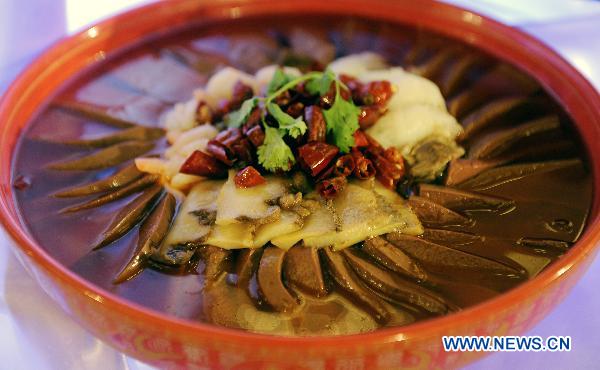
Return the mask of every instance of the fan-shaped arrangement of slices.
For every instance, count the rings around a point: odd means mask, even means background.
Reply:
[[[88,76],[72,83],[32,124],[24,138],[15,162],[14,184],[23,216],[33,234],[56,258],[95,283],[139,303],[183,317],[247,330],[293,335],[318,335],[354,333],[450,313],[491,298],[534,276],[569,249],[583,229],[591,197],[591,181],[570,120],[535,81],[509,65],[453,41],[388,25],[343,19],[328,26],[276,25],[267,32],[246,24],[226,36],[211,28],[155,45],[141,45],[138,50],[103,64]],[[459,159],[448,155],[446,146],[434,140],[417,145],[409,154],[414,162],[411,179],[398,184],[396,194],[373,179],[366,185],[349,184],[334,205],[305,206],[306,215],[280,204],[289,187],[270,180],[270,189],[257,203],[237,198],[231,180],[206,180],[189,189],[185,202],[160,176],[139,171],[133,160],[138,157],[157,158],[166,150],[165,130],[159,127],[159,117],[177,102],[185,101],[218,70],[229,65],[250,73],[270,64],[292,65],[304,70],[321,69],[337,56],[372,50],[438,85],[449,111],[463,127],[456,141],[466,152]],[[391,208],[400,193],[418,220],[410,232],[409,216],[399,218],[405,228],[396,227],[343,248],[332,248],[341,232],[358,233],[359,228],[377,228],[377,219]],[[279,222],[252,226],[252,231],[229,228],[216,217],[240,217],[239,210],[265,215],[277,211]],[[344,223],[330,221],[352,208],[356,213]],[[359,200],[375,198],[374,204]]]

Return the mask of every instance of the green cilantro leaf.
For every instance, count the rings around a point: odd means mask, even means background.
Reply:
[[[329,69],[324,72],[320,78],[316,78],[312,79],[307,82],[306,87],[307,91],[312,95],[324,96],[328,92],[332,82],[336,81],[336,75]]]
[[[338,146],[341,152],[348,153],[351,147],[355,144],[353,135],[359,127],[358,118],[360,111],[352,102],[345,100],[339,95],[339,86],[334,103],[330,109],[322,111],[327,125],[327,131],[332,133],[333,143]]]
[[[295,162],[295,158],[289,146],[283,141],[283,133],[276,128],[265,126],[265,139],[262,145],[258,147],[257,151],[259,163],[266,169],[272,172],[276,172],[278,170],[288,171]]]
[[[282,68],[277,68],[270,82],[269,83],[267,91],[267,95],[270,95],[277,91],[280,88],[289,82],[295,79],[295,77],[285,73]]]
[[[294,119],[294,118],[283,111],[277,104],[273,103],[267,103],[267,110],[279,124],[279,128],[286,131],[292,138],[296,138],[301,135],[305,133],[307,129],[306,123],[302,120],[302,116]]]
[[[256,98],[251,98],[244,101],[239,109],[235,111],[228,114],[225,118],[225,122],[229,128],[235,128],[239,127],[244,124],[248,117],[252,111],[256,106],[259,100],[255,97]]]

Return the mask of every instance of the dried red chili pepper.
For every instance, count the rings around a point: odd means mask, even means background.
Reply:
[[[249,130],[260,124],[263,112],[262,111],[259,107],[255,107],[251,112],[242,127],[242,134],[247,136]]]
[[[354,158],[351,154],[347,154],[338,158],[335,163],[333,173],[336,176],[341,176],[346,177],[352,174],[355,170],[356,166]]]
[[[286,112],[286,113],[294,118],[300,117],[303,114],[305,105],[301,102],[294,102],[287,107]]]
[[[198,150],[196,150],[189,156],[180,168],[180,172],[186,174],[202,176],[213,178],[223,178],[227,176],[227,168],[220,162],[210,155]]]
[[[373,159],[373,164],[375,167],[377,172],[376,175],[377,179],[385,186],[389,188],[394,189],[400,180],[404,175],[404,167],[400,168],[393,162],[389,160],[382,155],[376,155]]]
[[[360,128],[364,130],[374,125],[385,112],[378,107],[374,106],[361,106],[358,120]]]
[[[326,122],[323,114],[321,108],[313,105],[306,108],[304,112],[304,117],[307,124],[308,136],[308,142],[326,142]]]
[[[322,181],[317,184],[317,189],[323,198],[330,199],[335,198],[336,195],[343,191],[347,184],[347,180],[346,177],[340,176],[341,177],[336,177],[328,179]]]
[[[361,148],[369,146],[369,143],[365,133],[361,130],[357,130],[353,135],[354,137],[355,143],[354,147],[359,148]]]
[[[262,145],[264,141],[265,135],[263,128],[259,125],[255,125],[246,132],[245,134],[254,147],[257,148],[261,145]]]
[[[355,163],[354,176],[360,179],[367,179],[375,176],[376,170],[371,161],[364,156],[361,152],[357,150],[353,150],[351,153],[354,159]]]
[[[376,140],[373,137],[366,133],[364,133],[366,138],[368,142],[368,146],[367,149],[368,153],[374,155],[381,154],[385,151],[384,150],[383,146]]]
[[[333,104],[335,100],[336,95],[336,91],[335,82],[332,82],[329,89],[326,94],[320,97],[318,105],[325,109],[330,109]],[[345,100],[350,100],[351,96],[351,92],[342,87],[340,87],[340,96]]]
[[[252,98],[254,94],[252,87],[244,83],[240,79],[234,85],[232,93],[232,97],[229,101],[228,106],[229,110],[231,111],[239,109],[243,102],[248,99]]]
[[[214,140],[208,142],[206,147],[206,151],[212,156],[227,166],[231,167],[235,160],[235,158],[231,150],[226,147],[219,142]]]
[[[389,81],[382,80],[380,81],[373,81],[366,84],[362,86],[360,95],[361,99],[360,100],[363,104],[368,105],[372,105],[383,106],[386,104],[393,94],[392,86]]]
[[[249,140],[244,138],[232,145],[232,149],[234,153],[235,159],[247,163],[251,163],[254,158],[254,151]]]
[[[248,188],[263,184],[266,182],[265,178],[252,166],[247,166],[241,170],[235,175],[234,180],[236,187],[241,188]]]
[[[339,152],[339,147],[322,142],[310,142],[298,148],[298,160],[301,166],[315,178],[320,172],[324,170]]]

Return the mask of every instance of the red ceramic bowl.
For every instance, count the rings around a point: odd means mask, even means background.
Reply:
[[[593,260],[600,237],[600,151],[591,149],[600,141],[600,98],[594,88],[571,66],[547,46],[520,31],[456,7],[429,1],[372,0],[368,2],[356,0],[306,0],[295,2],[257,0],[219,1],[178,0],[158,3],[114,17],[58,43],[40,57],[13,83],[0,105],[0,219],[13,240],[18,258],[45,290],[72,316],[95,335],[127,354],[159,367],[218,368],[385,368],[444,368],[462,366],[481,355],[476,353],[449,353],[442,351],[442,335],[493,335],[520,334],[531,328],[562,300]],[[83,279],[58,263],[33,240],[20,221],[11,186],[11,162],[16,143],[21,131],[42,104],[71,76],[117,50],[145,39],[171,32],[176,26],[259,15],[291,14],[299,11],[330,15],[356,15],[424,28],[470,44],[518,67],[535,77],[572,117],[587,147],[596,190],[586,231],[571,250],[534,279],[496,298],[458,313],[402,327],[382,329],[371,333],[339,337],[293,338],[254,334],[201,323],[184,321],[142,307],[106,292]]]

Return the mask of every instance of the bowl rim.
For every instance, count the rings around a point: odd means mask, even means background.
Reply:
[[[239,342],[261,346],[273,346],[295,348],[300,344],[306,347],[341,347],[392,342],[423,338],[473,321],[475,317],[483,317],[527,299],[531,293],[548,286],[596,252],[600,235],[599,198],[595,189],[586,230],[570,251],[534,278],[496,297],[453,314],[398,327],[382,328],[369,333],[334,336],[291,337],[256,333],[178,318],[143,306],[104,290],[74,273],[54,259],[29,235],[17,212],[12,186],[10,181],[0,183],[0,221],[18,248],[50,274],[75,290],[128,317],[136,317],[160,330],[164,328],[186,335],[212,335],[220,341]],[[464,29],[455,30],[429,29],[474,46],[494,55],[500,59],[519,58],[524,58],[524,51],[533,60],[547,64],[547,70],[533,70],[535,63],[526,63],[523,59],[509,61],[523,69],[538,80],[546,90],[569,112],[581,133],[584,123],[589,135],[600,137],[600,96],[595,88],[569,63],[544,43],[522,31],[460,7],[431,0],[416,2],[431,12],[456,22],[465,22]],[[165,2],[156,2],[113,16],[58,41],[34,60],[9,87],[0,101],[0,120],[3,124],[0,142],[14,140],[11,149],[3,148],[1,154],[3,162],[9,162],[8,180],[12,178],[12,159],[17,148],[16,142],[22,131],[8,138],[6,124],[11,118],[11,108],[32,77],[29,71],[47,66],[46,55],[90,39],[90,30],[94,29],[100,32],[113,24],[160,13],[165,6]],[[180,0],[168,2],[171,7],[188,10],[192,3],[199,7],[221,7],[229,12],[229,21],[239,17],[269,14],[264,6],[273,6],[272,1],[258,0],[254,1],[222,0],[213,2],[207,1]],[[345,14],[350,14],[343,8],[361,4],[359,0],[330,0],[327,10],[316,0],[304,0],[302,5],[286,4],[287,8],[310,10],[311,5],[319,4],[315,13],[336,11]],[[517,46],[503,51],[493,50],[494,45],[477,44],[477,34],[471,33],[474,26],[480,34],[505,44],[510,40]],[[594,189],[599,186],[600,154],[595,156],[588,145],[588,158],[594,158],[593,179]],[[370,0],[380,5],[411,7],[410,0],[392,5],[393,0]],[[574,99],[585,98],[587,111],[572,111]],[[560,92],[560,87],[573,89],[572,93]],[[411,27],[420,26],[419,21],[414,21]]]

